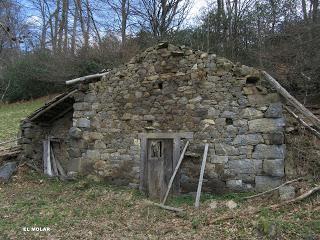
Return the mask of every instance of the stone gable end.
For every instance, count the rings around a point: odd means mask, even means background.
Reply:
[[[253,190],[257,185],[260,191],[280,183],[284,173],[285,144],[283,134],[285,123],[282,113],[282,105],[278,96],[260,77],[259,71],[253,68],[233,63],[225,58],[184,47],[177,47],[170,44],[159,44],[134,57],[130,62],[119,68],[112,70],[100,81],[89,83],[74,95],[72,126],[66,135],[69,161],[68,170],[85,172],[89,165],[95,174],[116,183],[135,186],[139,185],[142,171],[141,158],[141,133],[193,133],[179,173],[180,192],[193,192],[197,189],[201,160],[205,143],[209,143],[209,151],[205,173],[203,190],[210,192],[222,192],[228,190]],[[181,138],[181,150],[187,140]]]

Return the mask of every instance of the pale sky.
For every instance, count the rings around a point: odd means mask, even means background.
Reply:
[[[194,0],[193,7],[191,10],[190,15],[195,16],[199,14],[199,12],[201,9],[202,8],[207,6],[207,0]]]
[[[194,1],[193,6],[190,11],[189,16],[187,19],[187,24],[192,24],[196,25],[197,23],[195,18],[200,15],[201,11],[205,10],[205,9],[207,5],[208,0],[192,0]]]

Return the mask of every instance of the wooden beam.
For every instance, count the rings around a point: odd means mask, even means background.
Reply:
[[[179,137],[179,138],[192,139],[193,137],[193,132],[176,132],[172,133],[139,133],[138,136],[141,140],[143,138],[150,139],[173,139]]]
[[[60,99],[55,102],[54,102],[50,104],[46,107],[43,107],[45,108],[41,110],[33,116],[32,116],[28,118],[32,121],[39,117],[41,115],[55,106],[63,101],[67,98],[71,96],[73,94],[79,90],[76,90],[78,89],[74,90],[70,92],[66,95]]]
[[[320,129],[320,120],[310,111],[305,107],[295,98],[288,92],[271,76],[266,72],[264,71],[262,71],[262,73],[265,77],[267,81],[271,83],[271,84],[277,91],[280,94],[291,104],[302,114],[312,122],[316,127]]]
[[[198,208],[200,204],[200,199],[202,186],[203,178],[204,173],[205,169],[206,162],[208,150],[209,144],[207,143],[206,142],[205,147],[203,157],[200,173],[198,186],[196,198],[195,203],[195,207]]]
[[[65,81],[66,85],[68,85],[76,83],[81,82],[92,79],[96,78],[100,78],[104,76],[109,74],[109,72],[105,72],[103,73],[94,74],[90,75],[81,77],[66,81],[66,83]]]
[[[289,113],[299,122],[305,127],[314,135],[318,138],[320,139],[320,133],[305,122],[303,119],[299,118],[299,116],[294,113],[291,109],[286,106],[285,107],[285,108],[287,111]]]
[[[173,173],[169,182],[167,191],[166,192],[165,196],[162,202],[162,205],[164,205],[166,201],[168,196],[171,189],[172,184],[177,173],[182,161],[187,148],[189,144],[189,141],[187,141],[185,146],[181,154],[177,164]]]

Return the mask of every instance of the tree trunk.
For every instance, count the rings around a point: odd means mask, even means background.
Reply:
[[[78,14],[79,11],[77,6],[78,6],[75,0],[74,2],[75,8],[74,12],[73,25],[72,31],[71,46],[71,54],[75,54],[76,46],[76,40],[77,30]]]

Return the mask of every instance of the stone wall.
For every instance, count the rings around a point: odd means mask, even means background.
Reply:
[[[55,154],[55,158],[59,160],[64,169],[68,169],[69,167],[70,161],[68,153],[69,145],[69,139],[68,134],[69,130],[72,126],[72,121],[73,113],[71,112],[49,125],[40,122],[40,123],[33,122],[26,119],[21,123],[20,132],[21,138],[19,142],[23,149],[21,157],[24,161],[28,161],[38,165],[41,170],[43,166],[42,160],[43,156],[43,140],[47,139],[48,136],[55,138],[60,141],[52,142],[53,148]]]
[[[209,143],[209,152],[205,175],[204,190],[209,191],[217,191],[228,189],[249,190],[255,188],[259,191],[271,186],[278,185],[284,174],[284,162],[285,150],[283,130],[285,125],[279,96],[259,77],[259,72],[252,68],[238,64],[234,64],[228,60],[215,55],[163,43],[149,49],[132,59],[128,64],[113,70],[100,81],[80,86],[82,91],[75,94],[73,125],[69,132],[70,139],[69,143],[70,169],[74,171],[94,172],[100,176],[124,184],[139,184],[140,145],[138,134],[149,132],[194,132],[194,137],[190,144],[181,171],[181,191],[195,191],[205,142]]]

